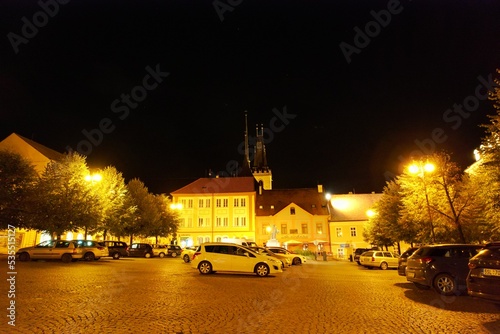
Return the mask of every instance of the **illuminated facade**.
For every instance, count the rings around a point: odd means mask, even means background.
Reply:
[[[251,177],[233,177],[217,178],[201,178],[171,193],[173,206],[178,211],[180,222],[177,234],[177,242],[182,246],[198,245],[204,242],[220,241],[226,238],[235,238],[255,241],[255,179]]]
[[[280,244],[292,250],[297,249],[314,251],[330,251],[328,237],[328,212],[327,201],[321,185],[317,188],[270,190],[259,189],[256,199],[256,242],[260,245],[265,244],[271,237],[271,233],[275,231],[276,238]]]
[[[359,248],[371,248],[370,244],[364,241],[363,237],[363,233],[368,223],[368,220],[371,213],[371,209],[376,201],[380,200],[382,193],[358,194],[349,194],[335,195],[331,195],[330,204],[331,216],[329,225],[330,235],[330,240],[332,247],[332,257],[342,259],[349,259],[349,256],[353,254],[354,249]]]

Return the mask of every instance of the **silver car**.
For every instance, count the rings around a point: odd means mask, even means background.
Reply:
[[[52,260],[50,259],[61,260],[66,263],[68,262],[75,261],[83,257],[83,252],[74,241],[60,240],[48,240],[31,247],[27,247],[19,249],[16,254],[20,261],[41,260]]]
[[[109,252],[108,248],[104,243],[92,240],[75,240],[74,242],[81,248],[84,260],[87,261],[99,260],[101,257],[105,257],[109,256]]]
[[[398,268],[399,254],[389,251],[380,251],[374,250],[372,251],[368,251],[361,254],[359,260],[361,265],[369,269],[378,268],[385,270],[389,268]]]

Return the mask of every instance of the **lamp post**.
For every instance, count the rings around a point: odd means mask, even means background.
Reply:
[[[417,164],[413,164],[409,166],[409,170],[411,174],[417,174],[422,180],[426,202],[427,210],[429,218],[429,222],[431,229],[431,234],[432,242],[435,243],[435,237],[433,221],[429,200],[429,194],[428,196],[426,177],[426,173],[432,173],[435,169],[435,165],[431,163],[424,164],[421,162]]]

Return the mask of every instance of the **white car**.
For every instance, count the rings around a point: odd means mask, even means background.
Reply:
[[[243,246],[235,244],[219,242],[220,243],[206,243],[202,244],[192,257],[191,262],[191,268],[198,269],[201,274],[210,274],[219,271],[233,272],[254,273],[260,277],[264,277],[270,274],[282,273],[282,262],[275,258],[257,253]]]
[[[200,246],[189,246],[185,248],[184,248],[181,254],[181,257],[185,263],[189,263],[190,262],[192,257],[198,248]]]
[[[299,265],[306,262],[308,260],[307,259],[304,255],[298,254],[293,253],[286,249],[281,247],[267,247],[267,249],[268,249],[274,253],[278,254],[282,254],[285,255],[290,258],[293,265]]]

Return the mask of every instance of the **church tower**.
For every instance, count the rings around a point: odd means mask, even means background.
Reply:
[[[272,190],[272,173],[267,163],[266,148],[264,142],[264,128],[261,123],[260,130],[258,126],[256,128],[256,139],[254,149],[254,155],[253,164],[251,168],[252,173],[254,177],[264,190]]]

